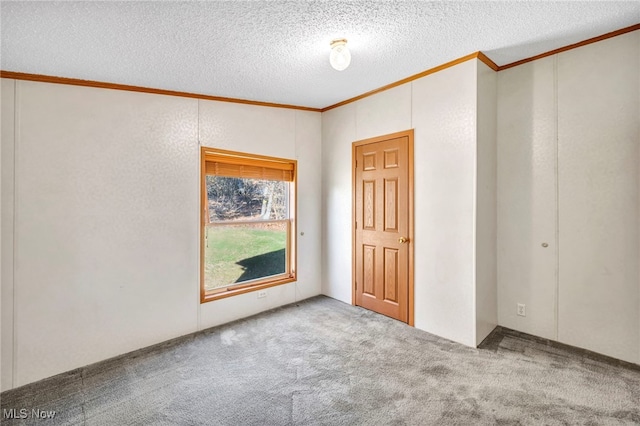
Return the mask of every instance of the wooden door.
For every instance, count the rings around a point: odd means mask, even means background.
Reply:
[[[409,131],[358,142],[354,144],[354,266],[354,304],[413,325],[412,246],[412,152],[413,132]]]

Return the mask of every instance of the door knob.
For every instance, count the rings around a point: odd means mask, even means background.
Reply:
[[[399,243],[403,244],[407,242],[408,240],[408,238],[404,237],[400,237],[398,240]]]

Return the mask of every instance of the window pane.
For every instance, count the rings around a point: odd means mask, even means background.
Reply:
[[[251,224],[206,226],[205,231],[205,249],[204,282],[206,291],[248,281],[286,273],[287,222],[273,222]]]
[[[282,181],[224,177],[207,175],[206,182],[210,222],[249,220],[280,220],[288,218],[288,182]]]

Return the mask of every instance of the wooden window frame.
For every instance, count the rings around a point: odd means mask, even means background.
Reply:
[[[204,303],[246,293],[260,290],[297,281],[297,222],[296,218],[297,208],[297,161],[294,160],[205,147],[201,147],[201,171],[200,175],[201,197],[200,222],[200,302]],[[207,163],[211,164],[213,162],[226,162],[233,164],[252,166],[261,165],[267,167],[287,170],[291,170],[292,175],[289,184],[289,218],[284,220],[288,223],[288,231],[286,252],[287,256],[286,260],[287,270],[284,274],[253,280],[215,291],[206,291],[204,270],[205,262],[205,232],[208,225],[208,200],[206,188]],[[267,222],[282,222],[280,220]],[[259,223],[264,221],[254,221]]]

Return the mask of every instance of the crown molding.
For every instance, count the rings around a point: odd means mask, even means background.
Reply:
[[[454,60],[400,80],[365,93],[329,106],[322,109],[321,112],[325,112],[365,98],[390,89],[443,70],[467,61],[478,58],[480,52],[476,52]],[[489,60],[495,67],[496,65]]]
[[[504,65],[498,67],[498,71],[504,70],[549,56],[550,56],[580,47],[597,42],[618,36],[638,30],[640,30],[640,23],[598,36],[576,43],[569,45],[547,52],[528,58]]]
[[[549,56],[635,31],[640,29],[640,23],[614,31],[528,58],[504,65],[498,65],[490,59],[487,55],[480,51],[470,54],[381,87],[323,108],[316,108],[292,105],[223,97],[143,87],[71,78],[42,75],[0,70],[0,78],[34,81],[58,84],[62,84],[110,89],[157,94],[234,103],[317,112],[325,112],[348,104],[443,70],[473,59],[479,60],[495,71],[498,72]]]
[[[223,102],[235,103],[253,105],[268,107],[292,109],[305,111],[320,112],[322,109],[300,106],[265,102],[214,96],[176,91],[135,86],[70,78],[17,72],[0,70],[0,78],[33,81],[57,84],[61,84],[90,87],[156,94],[199,99]]]

